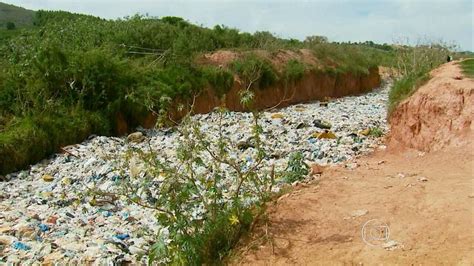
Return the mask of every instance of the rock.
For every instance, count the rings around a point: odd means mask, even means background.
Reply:
[[[353,162],[351,163],[349,163],[345,164],[345,168],[352,170],[356,169],[359,165],[357,164],[359,163]]]
[[[324,169],[324,167],[316,163],[314,163],[310,165],[310,175],[319,175],[323,173]]]
[[[419,176],[418,181],[422,182],[426,182],[429,180],[425,177],[420,177]]]
[[[42,178],[45,182],[52,182],[54,179],[54,177],[50,175],[43,175]]]
[[[367,214],[368,214],[368,210],[364,209],[359,209],[361,210],[356,210],[351,213],[351,216],[355,218],[358,217],[363,216]]]
[[[133,133],[132,133],[127,136],[127,140],[130,142],[139,143],[145,140],[145,137],[142,132],[135,132]]]

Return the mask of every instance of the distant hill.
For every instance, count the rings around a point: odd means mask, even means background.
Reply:
[[[14,23],[16,27],[23,27],[33,25],[33,20],[35,12],[31,10],[26,9],[12,5],[0,2],[0,28],[5,28],[7,23],[10,22]]]

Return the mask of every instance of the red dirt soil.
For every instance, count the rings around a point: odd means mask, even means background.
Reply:
[[[474,201],[473,171],[474,172],[474,154],[472,149],[472,99],[468,93],[461,108],[461,101],[455,96],[472,90],[473,80],[464,78],[462,84],[449,77],[460,72],[455,63],[445,65],[433,72],[434,78],[400,106],[390,121],[397,121],[391,138],[404,140],[405,136],[396,134],[409,134],[406,139],[415,138],[416,141],[405,140],[385,150],[379,150],[367,157],[361,158],[357,162],[360,165],[354,171],[342,167],[327,168],[318,182],[299,186],[292,192],[283,196],[268,209],[268,219],[238,248],[229,263],[235,265],[332,265],[335,264],[474,265]],[[382,245],[372,246],[366,244],[361,235],[364,223],[375,218],[384,223],[390,228],[390,239],[398,243],[393,250],[387,250]],[[423,128],[429,122],[439,126],[439,131],[430,128],[431,135],[422,130],[412,131],[409,126],[417,122],[414,119],[422,119]],[[412,149],[401,149],[402,145],[413,146],[430,152],[427,153]],[[424,97],[423,108],[416,109],[413,103]],[[453,121],[449,131],[445,119]],[[436,115],[427,113],[427,110],[437,111]],[[400,119],[412,119],[413,122],[403,122]],[[403,110],[413,112],[405,115]],[[461,147],[459,143],[467,143]]]
[[[457,62],[450,62],[436,69],[431,72],[432,79],[426,84],[418,89],[410,98],[402,102],[393,113],[390,120],[391,128],[391,145],[395,146],[399,145],[426,151],[437,150],[447,146],[458,146],[467,145],[472,141],[474,125],[471,120],[474,116],[474,81],[466,77],[459,80],[457,78],[463,76]]]

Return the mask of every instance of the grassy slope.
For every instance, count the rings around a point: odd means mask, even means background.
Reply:
[[[256,85],[261,88],[279,79],[298,77],[306,68],[296,61],[288,65],[283,73],[277,73],[271,63],[255,54],[233,63],[232,69],[221,69],[217,67],[195,65],[194,58],[200,54],[223,49],[245,51],[266,50],[270,52],[285,49],[295,50],[303,48],[311,49],[320,62],[325,66],[325,71],[335,74],[344,72],[365,73],[368,69],[380,63],[379,57],[387,56],[387,51],[363,45],[325,43],[315,44],[277,38],[268,33],[241,33],[234,29],[218,27],[211,29],[199,27],[179,18],[169,17],[160,19],[135,17],[124,20],[105,20],[95,17],[64,12],[46,12],[38,11],[35,25],[26,30],[15,30],[9,32],[20,32],[19,37],[11,36],[9,43],[0,41],[0,156],[0,175],[18,170],[50,154],[62,145],[78,142],[88,134],[112,134],[117,112],[123,113],[127,121],[140,121],[140,112],[151,105],[157,113],[162,107],[162,99],[190,96],[204,87],[210,87],[223,94],[234,74],[243,75],[256,66],[262,66],[264,70]],[[158,63],[156,55],[130,54],[130,50],[141,53],[149,51],[131,47],[168,51]],[[70,132],[71,137],[65,137],[64,131]],[[124,49],[120,44],[127,44],[130,48]],[[9,52],[2,55],[2,47]]]
[[[474,78],[474,58],[470,58],[472,59],[467,59],[462,61],[460,64],[463,70],[463,73],[467,76],[471,78]]]
[[[33,25],[34,11],[29,10],[19,7],[12,5],[7,4],[0,2],[0,28],[4,27],[7,22],[13,22],[18,27],[22,27],[29,26]]]
[[[29,10],[19,7],[7,4],[0,2],[0,45],[13,38],[21,34],[22,30],[23,29],[32,27],[35,13],[34,11]],[[6,30],[6,22],[13,22],[16,28],[13,30]]]

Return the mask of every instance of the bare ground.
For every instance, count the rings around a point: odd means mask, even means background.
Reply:
[[[474,158],[472,140],[472,131],[461,135],[468,140],[464,144],[445,147],[429,153],[423,153],[415,150],[394,148],[378,151],[358,161],[359,167],[353,170],[340,167],[326,169],[319,182],[297,188],[289,194],[283,196],[269,208],[267,221],[263,222],[248,241],[235,251],[231,264],[244,265],[286,265],[290,264],[305,265],[359,264],[412,265],[474,265]],[[391,242],[386,241],[372,247],[362,240],[362,226],[371,219],[377,219],[389,226]],[[440,86],[451,84],[449,80],[442,79]],[[442,113],[429,119],[444,119]],[[384,248],[383,243],[392,243],[391,248]],[[447,70],[455,68],[455,64],[450,64]],[[435,71],[435,76],[446,72]],[[425,89],[420,89],[420,93],[426,93]],[[469,131],[470,125],[463,124]],[[432,82],[428,86],[437,87]],[[448,139],[450,134],[443,134]],[[467,83],[470,87],[474,83]]]

